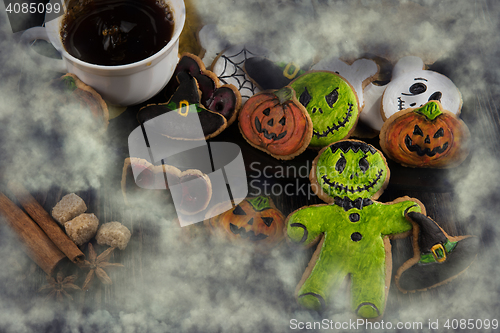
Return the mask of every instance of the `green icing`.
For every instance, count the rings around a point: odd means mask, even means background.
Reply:
[[[422,264],[426,264],[433,263],[437,262],[437,261],[432,252],[428,253],[422,254],[421,255],[419,263]],[[458,242],[452,242],[447,239],[443,246],[446,252],[446,254],[448,254],[452,252],[456,246]],[[439,249],[435,251],[438,257],[439,258],[443,258],[444,254],[442,250],[440,249]]]
[[[73,91],[77,89],[76,82],[73,77],[69,76],[66,76],[62,78],[62,81],[66,89],[72,92]]]
[[[198,103],[194,104],[182,105],[174,101],[172,101],[165,106],[169,110],[175,111],[179,113],[181,115],[187,115],[187,113],[198,113],[204,111],[199,105]],[[187,106],[187,111],[186,109]]]
[[[302,102],[304,98],[300,99],[302,95],[307,89],[307,93],[311,98],[305,106],[311,118],[313,125],[313,136],[310,142],[310,146],[317,147],[322,147],[347,137],[357,121],[359,113],[358,108],[357,98],[351,86],[339,76],[332,72],[312,72],[307,74],[302,75],[292,82],[291,86],[296,92],[297,98]],[[336,100],[331,107],[328,103],[328,98],[335,90]]]
[[[259,211],[263,211],[263,210],[272,208],[270,204],[270,201],[268,197],[261,196],[257,196],[259,197],[251,198],[247,199],[247,200],[253,208],[254,210]]]
[[[427,103],[422,107],[414,111],[415,112],[425,115],[429,120],[433,120],[437,117],[442,114],[442,110],[441,112],[438,102],[431,101]]]
[[[350,149],[345,152],[341,149],[334,149],[335,145],[327,149],[319,156],[316,167],[316,178],[323,191],[331,197],[348,197],[352,199],[360,197],[363,198],[370,198],[381,189],[388,175],[388,169],[384,159],[380,152],[374,149],[365,153],[360,149],[356,151]]]
[[[318,309],[319,303],[316,297],[309,294],[318,295],[327,302],[338,290],[347,275],[351,275],[351,302],[352,310],[362,317],[367,318],[377,317],[383,313],[385,305],[386,253],[384,245],[384,237],[398,234],[412,230],[412,225],[405,217],[405,211],[420,211],[420,207],[413,201],[408,200],[395,203],[386,204],[375,202],[361,209],[353,208],[347,211],[336,205],[329,205],[311,206],[297,211],[290,216],[287,227],[287,233],[292,242],[302,242],[307,245],[313,243],[319,236],[324,235],[324,241],[318,258],[309,276],[299,290],[298,299],[303,306],[312,309]],[[359,222],[351,222],[349,216],[354,213],[360,214]],[[355,233],[359,233],[362,237],[357,241],[353,241],[351,236]],[[369,305],[361,306],[365,303],[372,303],[376,309]]]
[[[299,68],[296,64],[288,62],[289,63],[283,62],[278,62],[275,64],[283,70],[283,74],[285,77],[285,69],[287,69],[287,78],[289,78],[293,76],[293,78],[303,75],[306,71]]]

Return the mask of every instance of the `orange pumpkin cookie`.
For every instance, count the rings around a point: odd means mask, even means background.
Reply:
[[[468,144],[470,133],[465,123],[454,114],[443,109],[442,105],[436,101],[430,101],[421,107],[402,110],[390,117],[384,124],[380,133],[380,144],[384,153],[390,158],[405,166],[427,168],[448,168],[456,166],[463,162],[469,153]]]
[[[270,248],[279,244],[284,240],[284,223],[285,217],[275,206],[270,198],[262,196],[251,198],[247,198],[242,201],[231,209],[226,211],[227,205],[220,204],[212,208],[207,214],[207,216],[216,215],[204,221],[205,225],[211,233],[217,237],[233,242],[246,241],[254,242],[265,249]],[[217,211],[221,211],[218,216]]]
[[[246,102],[239,115],[239,127],[243,136],[252,146],[265,152],[278,159],[288,160],[293,158],[303,152],[308,146],[312,136],[313,127],[312,122],[304,106],[296,99],[294,90],[289,87],[285,87],[279,90],[273,90],[262,92],[253,96]]]

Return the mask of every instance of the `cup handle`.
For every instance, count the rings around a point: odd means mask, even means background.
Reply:
[[[21,44],[27,47],[29,55],[37,62],[51,70],[63,73],[66,73],[67,71],[65,64],[63,60],[56,59],[41,55],[35,51],[32,47],[32,42],[37,39],[41,39],[51,43],[45,27],[34,27],[27,30],[22,34],[21,39]]]

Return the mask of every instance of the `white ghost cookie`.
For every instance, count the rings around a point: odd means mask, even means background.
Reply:
[[[462,102],[461,95],[458,89],[455,85],[448,77],[433,71],[425,70],[423,61],[419,57],[410,56],[400,59],[394,67],[391,81],[387,86],[382,97],[382,108],[381,113],[383,120],[387,119],[397,112],[403,109],[421,107],[429,101],[434,100],[439,101],[444,109],[448,110],[456,115],[460,113]]]
[[[409,56],[400,59],[394,67],[391,80],[387,85],[380,87],[370,84],[364,89],[365,101],[365,107],[360,117],[362,121],[372,128],[379,131],[385,121],[397,112],[409,108],[417,108],[422,106],[429,101],[434,100],[439,101],[444,108],[456,115],[460,113],[462,102],[461,94],[453,82],[446,76],[430,70],[426,70],[423,61],[419,57]]]

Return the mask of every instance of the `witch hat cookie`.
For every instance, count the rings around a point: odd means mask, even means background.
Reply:
[[[217,135],[227,127],[227,122],[223,115],[205,108],[200,101],[201,95],[196,79],[192,76],[185,72],[181,72],[176,76],[179,83],[178,88],[167,103],[157,104],[152,104],[141,108],[137,116],[139,123],[144,123],[155,118],[154,123],[150,123],[152,128],[156,131],[169,138],[183,140],[195,140],[208,139]],[[196,130],[200,124],[203,131],[203,137],[199,137],[199,133]],[[157,117],[168,112],[170,112],[169,117]]]
[[[398,270],[395,277],[395,281],[398,288],[403,292],[408,292],[423,291],[444,284],[448,282],[462,273],[469,267],[476,257],[479,246],[479,238],[472,236],[459,236],[455,237],[447,235],[434,221],[421,213],[413,212],[408,212],[407,217],[418,227],[414,227],[414,257],[405,262]]]

